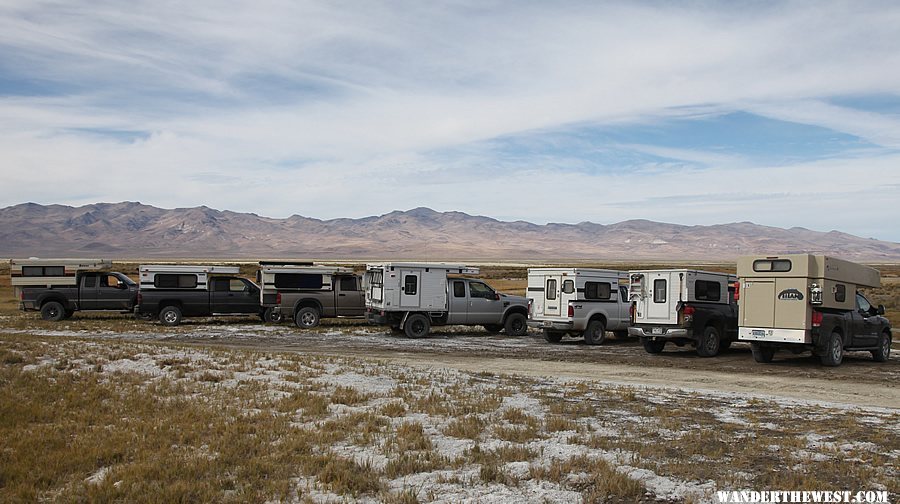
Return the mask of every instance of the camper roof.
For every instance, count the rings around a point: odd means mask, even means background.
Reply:
[[[194,273],[217,274],[236,274],[240,271],[239,267],[233,266],[209,265],[141,265],[138,270],[142,273]]]
[[[562,274],[570,274],[577,275],[586,274],[590,275],[617,276],[624,276],[629,273],[626,271],[604,269],[567,267],[559,267],[555,268],[529,268],[527,273]]]
[[[112,267],[112,261],[107,259],[64,258],[29,258],[25,259],[11,259],[10,264],[11,268],[26,266],[64,266],[68,270],[97,270]]]
[[[830,256],[809,254],[791,254],[778,256],[746,256],[739,258],[737,265],[738,275],[742,278],[783,277],[825,279],[868,287],[881,287],[880,272],[873,268]]]
[[[345,267],[307,264],[308,265],[297,265],[290,263],[270,263],[266,264],[260,263],[262,271],[266,273],[293,273],[324,274],[353,273],[353,269]]]
[[[412,268],[417,268],[440,269],[447,270],[448,273],[467,274],[478,274],[481,270],[477,267],[473,267],[461,264],[440,263],[389,262],[391,263],[371,264],[367,264],[367,269]]]

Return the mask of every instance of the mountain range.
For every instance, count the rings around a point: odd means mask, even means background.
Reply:
[[[540,225],[522,221],[509,222],[458,212],[438,212],[424,207],[356,219],[321,220],[297,215],[282,219],[201,207],[164,209],[133,202],[91,204],[78,207],[26,203],[0,209],[0,257],[41,257],[182,258],[263,259],[285,258],[350,259],[359,258],[440,260],[455,259],[520,260],[574,259],[587,260],[659,259],[670,260],[729,260],[744,254],[824,253],[857,260],[878,261],[900,261],[900,243],[863,238],[836,231],[821,232],[800,228],[785,229],[744,222],[705,226],[689,226],[634,219],[607,225],[591,223]]]

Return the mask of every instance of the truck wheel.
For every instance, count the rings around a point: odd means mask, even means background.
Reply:
[[[877,362],[884,362],[889,359],[891,347],[891,338],[888,332],[883,332],[878,339],[878,349],[872,351],[873,359]]]
[[[162,324],[166,326],[176,326],[180,324],[182,317],[182,312],[178,307],[174,306],[166,306],[160,311],[159,315],[159,319]]]
[[[270,307],[265,310],[263,314],[263,320],[268,323],[275,323],[277,324],[282,322],[284,317],[282,312],[276,312]]]
[[[600,345],[605,339],[605,333],[606,329],[604,323],[600,320],[591,320],[583,334],[586,343],[590,345]]]
[[[50,301],[42,305],[40,312],[43,320],[52,321],[56,322],[65,318],[65,311],[61,303],[54,301]]]
[[[641,338],[642,344],[646,352],[652,354],[656,354],[661,353],[664,349],[666,341],[662,340],[653,340],[650,338]]]
[[[296,312],[294,319],[296,326],[303,329],[307,329],[317,327],[320,322],[320,316],[318,310],[312,307],[304,307]]]
[[[502,329],[503,331],[503,326],[495,324],[488,324],[483,326],[486,331],[490,333],[499,333]]]
[[[414,314],[408,317],[404,325],[404,330],[405,334],[408,338],[417,339],[427,336],[430,330],[430,321],[424,314]]]
[[[524,336],[527,332],[527,320],[526,316],[520,313],[512,313],[506,319],[504,328],[508,336]]]
[[[546,329],[543,330],[544,337],[547,342],[554,343],[559,343],[563,337],[563,333],[551,331]]]
[[[755,361],[759,363],[769,363],[773,361],[775,350],[773,347],[764,346],[758,343],[751,343],[751,352]]]
[[[713,357],[719,353],[720,345],[720,337],[718,329],[712,325],[705,328],[696,348],[697,354],[702,357]]]
[[[832,332],[827,342],[826,348],[820,357],[821,365],[833,367],[838,366],[841,364],[843,356],[843,342],[840,334],[836,332]]]

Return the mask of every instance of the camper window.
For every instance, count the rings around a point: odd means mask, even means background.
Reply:
[[[753,270],[756,272],[787,272],[791,271],[792,264],[790,260],[786,259],[781,259],[771,260],[768,259],[764,260],[757,260],[753,262]]]
[[[843,284],[836,284],[834,292],[834,297],[836,302],[845,302],[846,298],[846,286]]]
[[[453,287],[454,297],[461,298],[465,298],[465,286],[463,281],[453,281]]]
[[[557,279],[548,279],[546,289],[546,299],[551,300],[555,300],[557,297]]]
[[[274,283],[276,288],[281,289],[321,289],[323,285],[323,275],[319,274],[299,273],[276,273]]]
[[[665,303],[667,296],[667,283],[665,279],[655,279],[653,285],[653,299],[655,303]]]
[[[611,300],[611,283],[607,282],[586,282],[584,291],[586,300]]]
[[[702,301],[719,301],[721,298],[721,286],[719,282],[698,280],[695,283],[695,299]]]
[[[406,275],[404,279],[404,291],[406,295],[413,295],[417,294],[417,275]]]
[[[341,276],[340,279],[340,291],[359,291],[358,285],[357,278],[354,276]]]
[[[569,279],[562,282],[562,292],[568,294],[574,293],[575,292],[574,281]]]
[[[195,288],[197,285],[197,276],[192,274],[158,274],[154,276],[154,286],[158,288]]]
[[[22,266],[22,275],[26,277],[57,276],[65,276],[65,266]]]

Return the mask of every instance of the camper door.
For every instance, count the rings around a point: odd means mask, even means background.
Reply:
[[[543,294],[544,316],[561,316],[561,291],[562,275],[546,275],[544,278],[544,290]]]
[[[645,277],[648,294],[646,301],[646,318],[648,323],[658,323],[673,324],[677,323],[676,305],[678,301],[678,293],[680,289],[678,274],[670,272],[648,272]]]
[[[400,270],[401,280],[401,285],[400,306],[408,308],[416,308],[420,306],[420,297],[421,271],[417,270]]]

